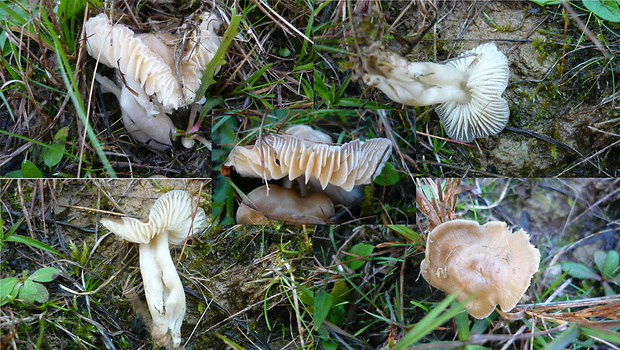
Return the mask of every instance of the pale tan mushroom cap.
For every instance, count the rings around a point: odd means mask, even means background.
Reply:
[[[239,146],[234,148],[231,152],[225,166],[233,166],[242,176],[260,177],[266,180],[275,179],[280,179],[287,176],[291,181],[304,175],[307,183],[311,177],[318,179],[323,189],[329,184],[342,187],[346,191],[351,191],[355,185],[369,184],[381,171],[391,152],[392,145],[390,140],[379,138],[365,141],[355,140],[339,146],[313,142],[292,135],[268,134],[258,139],[255,145],[243,147]]]
[[[469,142],[476,138],[484,137],[497,134],[503,130],[508,121],[510,112],[506,100],[501,96],[508,84],[509,72],[508,61],[505,55],[499,51],[493,43],[487,43],[464,53],[457,59],[446,64],[467,73],[468,77],[466,86],[469,91],[470,99],[466,104],[456,101],[449,101],[440,105],[435,109],[448,135],[456,141]]]
[[[179,244],[183,242],[187,236],[200,231],[206,224],[206,217],[202,208],[197,207],[195,216],[192,221],[192,216],[195,208],[192,204],[190,196],[186,191],[174,190],[162,195],[155,203],[151,209],[149,216],[149,220],[145,222],[134,218],[124,217],[120,220],[105,218],[101,219],[101,223],[112,232],[133,243],[148,244],[155,235],[165,230],[168,234],[168,242],[171,244]]]
[[[220,23],[213,15],[206,13],[201,17],[200,36],[192,35],[189,40],[190,44],[181,60],[180,72],[182,76],[177,77],[171,56],[176,44],[181,42],[181,38],[176,37],[169,34],[136,34],[124,25],[120,24],[113,25],[106,15],[102,13],[89,19],[86,23],[87,47],[89,54],[107,66],[118,69],[126,76],[140,83],[147,95],[154,95],[164,108],[178,108],[193,102],[196,97],[195,93],[199,86],[201,77],[206,65],[213,57],[220,43],[220,38],[214,33]],[[183,89],[178,85],[181,81]]]
[[[504,222],[490,222],[481,226],[476,221],[454,220],[438,225],[428,236],[426,254],[421,266],[422,275],[428,283],[448,294],[459,292],[457,300],[461,301],[473,294],[478,294],[467,306],[469,314],[479,319],[489,316],[498,304],[505,313],[514,308],[529,286],[532,275],[538,271],[541,253],[529,242],[529,237],[522,229],[513,234]]]
[[[325,224],[329,223],[329,219],[334,213],[334,206],[330,199],[325,195],[320,193],[314,193],[304,198],[292,190],[275,185],[269,185],[269,187],[263,185],[251,191],[240,205],[236,214],[236,224],[269,224],[271,220],[276,220],[299,224]]]

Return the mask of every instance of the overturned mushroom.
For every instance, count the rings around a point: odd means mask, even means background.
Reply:
[[[142,221],[134,218],[124,217],[120,220],[107,218],[101,219],[101,223],[112,232],[133,243],[139,243],[140,266],[144,287],[145,294],[152,318],[152,336],[155,343],[161,346],[179,346],[181,341],[181,327],[186,309],[185,294],[169,250],[169,244],[179,244],[194,233],[199,231],[205,226],[206,218],[203,210],[198,207],[194,210],[189,194],[185,191],[174,190],[162,195],[155,203],[151,209],[148,221]]]
[[[452,220],[439,225],[428,235],[425,259],[421,262],[421,269],[424,279],[433,286],[447,293],[459,292],[456,299],[461,301],[472,295],[476,297],[465,306],[470,315],[480,319],[489,316],[498,304],[505,313],[514,308],[529,286],[533,274],[537,272],[540,260],[540,253],[529,241],[529,236],[522,229],[513,234],[504,222],[490,222],[481,226],[476,221],[460,220]]]
[[[278,220],[290,223],[317,224],[329,224],[329,219],[334,213],[334,205],[328,197],[320,193],[313,193],[306,197],[303,197],[292,190],[276,185],[271,185],[267,186],[260,186],[247,194],[237,211],[236,216],[236,224],[269,224],[271,220]]]
[[[509,73],[507,58],[490,42],[466,52],[445,64],[426,62],[410,62],[399,55],[386,51],[381,45],[370,45],[365,48],[364,57],[357,73],[367,85],[377,88],[382,91],[391,99],[399,103],[412,106],[423,106],[440,104],[436,109],[447,134],[453,139],[464,142],[469,142],[473,139],[498,134],[506,126],[509,116],[508,103],[501,96],[507,86]]]
[[[306,184],[313,179],[318,181],[324,190],[329,184],[340,187],[346,191],[350,191],[357,185],[369,184],[381,171],[391,152],[392,145],[390,140],[381,138],[372,139],[364,141],[356,140],[337,146],[306,139],[306,138],[288,134],[268,134],[259,138],[254,145],[234,148],[224,165],[233,167],[241,176],[260,177],[266,180],[286,178],[293,180],[302,177]],[[307,130],[292,130],[296,132],[302,132],[307,134],[311,131]]]
[[[119,99],[123,115],[123,120],[130,134],[141,142],[146,142],[154,148],[163,149],[170,147],[176,136],[174,126],[166,114],[175,109],[189,105],[195,101],[201,78],[206,66],[213,57],[220,43],[220,39],[215,33],[221,23],[214,15],[206,12],[198,18],[201,22],[197,29],[187,33],[186,37],[166,33],[136,34],[121,23],[114,25],[106,15],[102,13],[89,19],[86,23],[87,48],[90,55],[107,66],[118,69],[122,82],[118,89],[114,89],[110,80],[105,81],[104,91],[114,93]],[[183,52],[181,57],[175,57],[179,52]]]

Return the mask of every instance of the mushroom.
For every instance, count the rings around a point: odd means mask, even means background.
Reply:
[[[533,274],[537,272],[540,260],[540,253],[529,241],[529,235],[522,230],[513,233],[504,222],[493,221],[483,225],[467,220],[452,220],[439,225],[428,235],[425,259],[421,263],[422,276],[430,284],[448,294],[458,292],[456,299],[461,301],[472,295],[476,296],[466,307],[469,314],[479,319],[484,318],[491,314],[498,304],[505,313],[514,308],[529,286]]]
[[[435,109],[449,137],[462,142],[469,142],[476,138],[498,134],[506,126],[509,116],[508,103],[501,96],[507,86],[509,73],[507,57],[492,43],[486,43],[464,53],[455,59],[443,64],[428,62],[410,62],[399,55],[384,50],[382,46],[372,45],[365,48],[364,58],[358,73],[366,84],[382,91],[391,99],[399,103],[412,106],[423,106],[441,104]]]
[[[329,224],[329,219],[334,213],[334,206],[332,202],[326,195],[319,193],[313,193],[306,197],[303,197],[292,190],[276,185],[271,184],[268,187],[264,185],[259,187],[248,193],[238,208],[236,215],[236,224],[269,224],[271,220],[278,220],[291,223],[306,224]]]
[[[242,147],[237,145],[231,152],[224,166],[233,166],[241,176],[260,177],[266,180],[286,178],[293,180],[303,177],[305,185],[312,179],[318,181],[324,190],[329,184],[340,187],[347,192],[352,190],[357,185],[368,184],[380,173],[391,152],[392,144],[390,140],[382,138],[371,139],[366,141],[354,140],[342,145],[332,145],[311,140],[299,136],[287,134],[268,134],[260,137],[254,145]],[[311,134],[309,130],[293,129],[295,133],[303,132],[306,136]]]
[[[90,55],[109,67],[118,69],[122,82],[117,90],[112,89],[107,81],[104,90],[115,94],[119,100],[123,114],[123,120],[128,131],[140,142],[146,142],[151,138],[155,142],[147,142],[150,146],[160,149],[164,149],[171,146],[171,142],[175,139],[175,129],[167,114],[178,108],[187,106],[195,101],[201,78],[206,66],[213,57],[220,43],[220,39],[215,33],[221,23],[214,15],[206,12],[199,17],[201,23],[197,30],[191,31],[185,36],[160,33],[136,34],[124,25],[120,24],[113,25],[109,18],[103,13],[91,18],[86,22],[87,48]],[[183,53],[176,62],[178,51]]]
[[[142,221],[134,218],[124,217],[120,220],[105,218],[101,219],[101,223],[112,232],[133,243],[139,243],[140,269],[144,286],[145,295],[152,319],[152,327],[151,332],[154,342],[161,346],[179,346],[181,341],[181,326],[186,310],[185,295],[182,284],[169,251],[169,244],[175,245],[183,242],[186,238],[203,229],[206,223],[206,217],[202,208],[193,206],[188,191],[173,190],[161,196],[152,207],[147,221]]]

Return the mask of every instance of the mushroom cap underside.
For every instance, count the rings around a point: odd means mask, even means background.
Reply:
[[[324,189],[329,184],[342,187],[346,191],[352,190],[354,186],[370,183],[381,171],[391,152],[392,144],[390,140],[380,138],[363,141],[355,140],[338,146],[312,142],[292,135],[270,134],[262,136],[253,146],[237,146],[231,152],[225,165],[234,167],[236,171],[243,176],[260,177],[266,180],[288,177],[291,181],[305,175],[306,183],[311,178],[317,178]]]
[[[466,104],[456,101],[448,101],[436,107],[436,111],[448,136],[455,140],[468,143],[474,139],[497,134],[502,131],[508,121],[510,113],[507,101],[501,96],[507,87],[509,75],[508,61],[505,55],[499,51],[493,43],[486,43],[464,53],[454,60],[446,64],[468,74],[466,87],[470,98]]]
[[[141,220],[134,218],[124,217],[119,220],[107,218],[101,219],[101,223],[108,229],[114,233],[133,243],[147,244],[152,240],[154,236],[163,231],[168,232],[168,240],[170,244],[179,244],[183,242],[187,236],[191,236],[193,233],[198,232],[206,225],[206,217],[202,208],[192,206],[190,195],[186,191],[174,190],[166,193],[157,200],[151,209],[148,221]]]
[[[429,284],[447,293],[459,292],[457,300],[463,300],[474,293],[476,297],[467,305],[468,313],[477,318],[483,318],[491,314],[498,303],[503,311],[510,311],[518,302],[529,286],[532,275],[538,270],[540,255],[539,251],[529,243],[529,236],[522,230],[512,233],[504,222],[490,222],[481,226],[476,221],[454,220],[438,225],[428,236],[426,254],[421,266],[422,274]]]

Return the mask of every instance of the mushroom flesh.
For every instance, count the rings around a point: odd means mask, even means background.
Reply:
[[[498,304],[505,313],[514,308],[529,286],[533,274],[537,272],[540,260],[540,253],[529,241],[529,235],[522,230],[512,233],[505,223],[494,221],[481,225],[474,221],[464,220],[452,220],[439,225],[428,235],[425,258],[421,265],[422,276],[430,284],[448,294],[458,292],[456,299],[461,301],[474,294],[474,299],[466,305],[468,313],[478,319],[484,318],[491,314]]]
[[[411,106],[423,106],[439,104],[436,110],[448,136],[458,141],[469,142],[474,139],[497,134],[506,126],[509,116],[509,109],[506,100],[501,96],[507,86],[509,74],[508,61],[505,55],[499,51],[493,43],[486,43],[464,53],[455,59],[443,64],[428,62],[411,62],[399,55],[385,50],[381,45],[370,45],[364,48],[364,57],[357,73],[367,85],[378,88],[394,101]]]
[[[159,198],[152,207],[147,221],[142,221],[134,218],[124,217],[120,220],[105,218],[101,219],[101,223],[109,230],[130,242],[139,243],[140,267],[146,299],[152,319],[152,327],[151,332],[154,342],[161,346],[168,346],[179,347],[181,340],[181,327],[186,309],[185,295],[182,284],[169,251],[169,244],[175,245],[183,242],[188,237],[204,228],[206,224],[206,217],[202,208],[193,206],[188,192],[175,190],[166,193]]]

